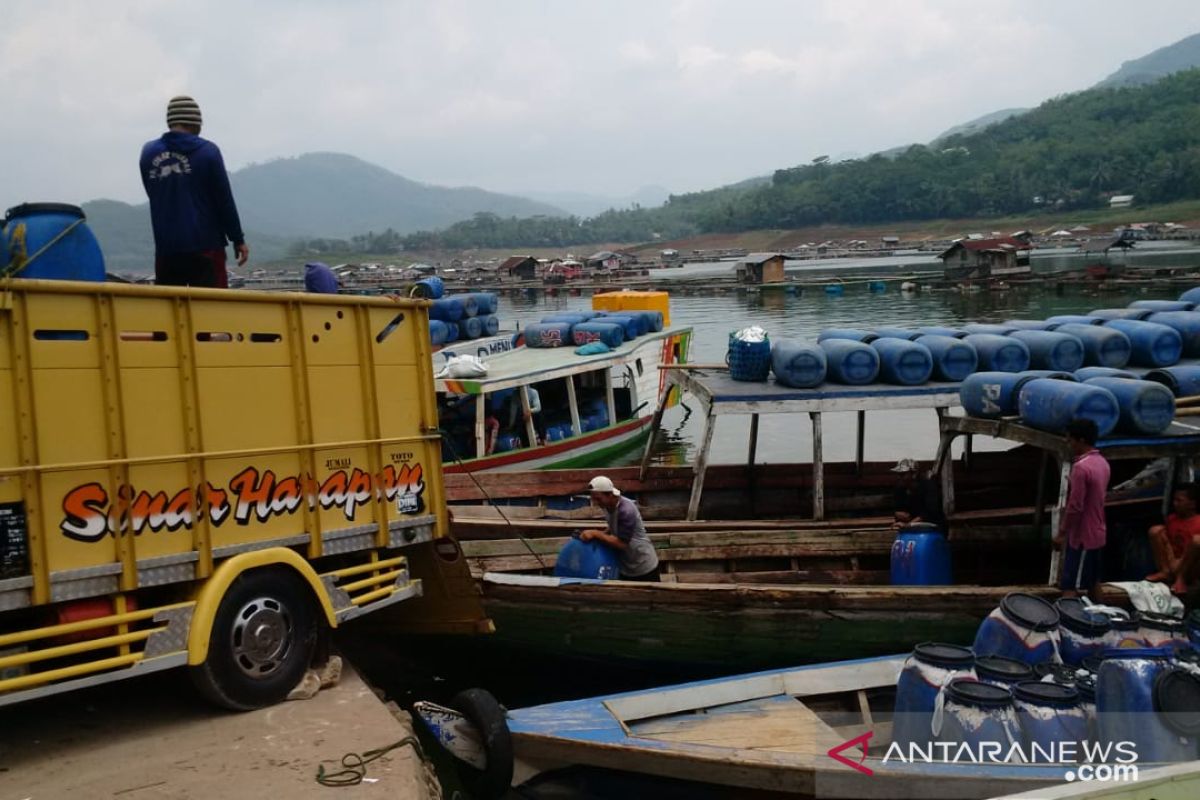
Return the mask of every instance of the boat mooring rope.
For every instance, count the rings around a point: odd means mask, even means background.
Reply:
[[[365,778],[368,764],[380,758],[393,750],[405,746],[411,746],[419,759],[423,762],[429,762],[416,736],[407,736],[385,747],[365,751],[361,754],[353,752],[346,753],[339,761],[343,769],[333,772],[326,772],[324,762],[319,765],[315,780],[320,784],[329,787],[347,787],[361,784]]]

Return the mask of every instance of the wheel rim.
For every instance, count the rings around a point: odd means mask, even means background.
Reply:
[[[245,603],[236,616],[230,635],[231,650],[236,664],[243,673],[250,677],[261,678],[270,676],[282,666],[293,646],[295,635],[293,618],[287,607],[275,598],[259,597]]]

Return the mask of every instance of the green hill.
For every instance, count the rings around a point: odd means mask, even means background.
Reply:
[[[1200,67],[1200,34],[1194,34],[1174,44],[1158,49],[1143,57],[1123,63],[1117,71],[1096,85],[1095,89],[1142,85],[1156,81],[1166,76],[1177,72]]]

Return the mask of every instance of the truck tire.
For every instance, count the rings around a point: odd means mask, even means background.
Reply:
[[[476,800],[495,800],[508,793],[513,776],[513,750],[511,736],[505,720],[505,712],[493,695],[483,689],[467,689],[456,695],[449,703],[450,707],[462,713],[480,734],[480,739],[487,757],[486,767],[481,771],[455,759],[456,770],[464,786]]]
[[[190,670],[193,681],[201,693],[214,703],[233,710],[250,710],[274,704],[284,699],[303,677],[309,665],[317,637],[318,625],[310,591],[297,577],[285,570],[269,569],[243,573],[232,582],[219,604],[210,634],[208,654],[204,663]]]

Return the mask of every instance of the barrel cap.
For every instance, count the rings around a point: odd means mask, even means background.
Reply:
[[[974,662],[974,654],[969,648],[950,644],[930,642],[926,642],[916,645],[913,654],[918,660],[929,665],[949,669],[970,668]]]
[[[947,699],[961,704],[979,707],[988,707],[992,708],[1009,706],[1012,700],[1012,696],[1007,688],[1000,687],[970,678],[959,678],[950,681],[946,688]]]
[[[1159,631],[1177,633],[1183,633],[1185,629],[1183,620],[1177,618],[1172,616],[1153,612],[1142,612],[1139,614],[1140,626]]]
[[[1011,683],[1016,681],[1032,679],[1034,674],[1033,669],[1026,663],[1019,660],[997,655],[977,656],[975,664],[977,674],[981,677],[986,677]]]
[[[1000,609],[1003,615],[1012,621],[1038,632],[1049,632],[1059,625],[1059,614],[1051,604],[1041,598],[1030,594],[1013,592],[1008,594],[1001,600]]]
[[[1153,700],[1155,709],[1166,726],[1182,736],[1193,737],[1200,735],[1200,679],[1188,669],[1173,667],[1164,671],[1157,676],[1153,689]]]
[[[1110,617],[1110,625],[1113,630],[1126,632],[1137,630],[1140,626],[1140,621],[1136,615],[1132,617]]]
[[[81,207],[70,204],[49,202],[36,202],[34,203],[23,203],[7,209],[5,219],[10,220],[16,217],[45,213],[64,214],[81,218],[86,218]]]
[[[1075,680],[1075,669],[1068,665],[1054,662],[1042,662],[1033,666],[1033,671],[1038,681],[1048,676],[1056,682],[1066,684],[1073,684]]]
[[[1029,703],[1037,705],[1067,708],[1078,705],[1080,698],[1079,692],[1074,686],[1056,682],[1030,681],[1024,681],[1015,684],[1012,688],[1013,698]]]
[[[1088,636],[1101,636],[1113,628],[1108,616],[1099,612],[1091,611],[1077,598],[1061,598],[1054,603],[1060,615],[1060,625],[1065,628],[1077,634]]]

